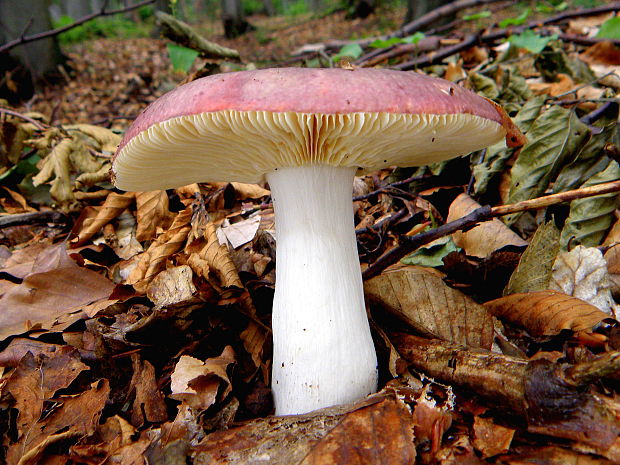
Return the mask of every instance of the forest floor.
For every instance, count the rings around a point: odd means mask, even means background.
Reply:
[[[241,52],[239,61],[197,59],[188,74],[173,71],[164,39],[98,39],[69,47],[61,81],[44,86],[32,99],[15,107],[0,105],[0,429],[3,436],[0,460],[12,465],[119,464],[308,464],[593,465],[620,463],[620,331],[617,300],[620,296],[620,138],[618,132],[620,77],[619,3],[599,3],[604,12],[547,2],[505,2],[462,10],[445,28],[426,25],[390,42],[384,38],[373,46],[360,40],[389,33],[401,27],[404,9],[384,10],[363,20],[346,21],[344,11],[323,17],[249,17],[256,30],[235,40],[225,40],[218,20],[195,26],[206,38]],[[198,183],[166,191],[124,192],[114,188],[109,176],[111,156],[132,121],[150,102],[201,74],[279,65],[308,66],[319,63],[355,69],[372,66],[424,72],[470,89],[502,105],[527,139],[507,147],[503,141],[468,156],[419,168],[388,168],[356,178],[353,194],[357,242],[379,368],[379,392],[359,402],[302,416],[274,417],[271,393],[271,311],[275,282],[275,218],[268,184]],[[311,43],[301,55],[291,53]]]

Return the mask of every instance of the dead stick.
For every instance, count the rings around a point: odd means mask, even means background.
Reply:
[[[565,370],[566,380],[577,386],[583,386],[588,385],[599,379],[609,376],[620,371],[620,350],[603,354],[591,360],[579,363]]]
[[[128,12],[149,4],[153,3],[157,0],[144,0],[128,7],[105,11],[105,3],[102,9],[97,12],[87,15],[68,25],[54,29],[26,36],[23,35],[18,38],[8,42],[0,46],[0,53],[5,52],[19,45],[43,39],[57,35],[76,27],[95,18],[102,16],[108,16]]]
[[[0,229],[8,227],[17,226],[43,224],[51,223],[58,224],[69,224],[69,219],[65,214],[55,211],[47,210],[45,211],[33,212],[29,213],[5,215],[0,216]]]
[[[5,114],[13,116],[24,120],[32,124],[39,130],[43,130],[46,128],[41,123],[27,116],[17,112],[8,109],[2,108],[0,106],[0,114]]]
[[[480,222],[487,221],[495,217],[542,208],[578,199],[617,192],[620,192],[620,180],[549,195],[512,204],[494,207],[484,206],[477,209],[463,217],[428,231],[409,237],[404,235],[400,239],[400,244],[385,253],[363,272],[363,279],[366,280],[378,275],[385,269],[416,249],[437,239],[460,230],[471,228]]]

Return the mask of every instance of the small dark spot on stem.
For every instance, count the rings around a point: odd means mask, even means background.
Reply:
[[[451,96],[454,95],[454,88],[452,87],[449,88],[449,93]]]
[[[431,142],[435,142],[436,139],[433,137],[431,140]]]
[[[282,362],[281,367],[284,367],[285,363],[284,365],[284,362]]]

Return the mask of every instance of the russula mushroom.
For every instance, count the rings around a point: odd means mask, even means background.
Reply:
[[[519,145],[522,136],[505,113],[495,104],[451,82],[411,72],[368,69],[355,70],[283,68],[220,74],[193,81],[159,98],[140,114],[126,133],[113,159],[113,173],[118,188],[139,191],[170,188],[197,182],[220,181],[269,182],[275,207],[277,255],[275,294],[272,319],[274,344],[272,385],[277,415],[296,414],[357,400],[377,390],[377,361],[366,315],[351,200],[354,174],[395,165],[403,167],[422,165],[470,153],[505,138],[510,146]]]

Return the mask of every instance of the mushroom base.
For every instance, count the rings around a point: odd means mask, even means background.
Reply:
[[[298,414],[334,405],[348,403],[362,398],[376,390],[377,380],[377,361],[364,304],[363,288],[354,227],[352,201],[352,187],[355,167],[311,166],[280,168],[266,175],[273,194],[276,222],[277,255],[275,292],[272,321],[274,345],[272,385],[277,415]]]

